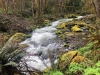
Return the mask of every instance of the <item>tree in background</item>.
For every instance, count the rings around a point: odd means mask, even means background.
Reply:
[[[87,14],[94,14],[94,6],[92,0],[82,0],[83,5],[82,9],[82,13]]]
[[[0,4],[2,9],[2,13],[7,15],[8,13],[8,0],[0,0]]]
[[[100,0],[93,0],[95,10],[96,14],[96,17],[99,18],[100,18]]]
[[[77,13],[81,12],[82,8],[83,5],[82,0],[66,0],[63,2],[67,5],[65,5],[67,13]]]

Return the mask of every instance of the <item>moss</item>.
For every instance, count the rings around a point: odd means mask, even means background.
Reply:
[[[15,41],[20,42],[25,39],[26,34],[22,33],[17,33],[13,35],[9,40],[10,41],[17,40]]]
[[[59,29],[66,29],[66,23],[64,22],[62,23],[56,27]]]
[[[72,58],[75,54],[80,55],[81,54],[77,51],[70,51],[68,52],[67,52],[61,56],[61,61],[66,61],[66,58],[69,58],[67,57]],[[77,53],[78,53],[79,54],[77,54]]]
[[[72,59],[78,55],[82,55],[78,52],[76,51],[70,51],[68,52],[67,52],[64,54],[59,58],[60,60],[59,59],[60,64],[59,62],[59,67],[62,69],[64,69],[66,66],[67,65],[71,62]]]
[[[28,34],[27,33],[26,38],[30,38],[32,35],[33,34]]]
[[[77,62],[76,63],[82,62],[85,58],[86,57],[81,56],[76,56],[76,57],[72,59],[71,63]]]
[[[64,44],[63,47],[68,47],[70,45],[68,44]]]
[[[50,20],[44,20],[44,23],[46,26],[50,26]]]
[[[26,34],[21,33],[17,33],[15,34],[7,41],[2,49],[2,51],[9,49],[7,48],[13,46],[14,48],[19,47],[17,45],[25,39],[26,35]]]
[[[69,36],[73,36],[76,35],[72,32],[65,32],[65,35]]]
[[[80,29],[78,25],[73,26],[71,29],[73,32],[78,32],[82,31],[81,27]]]
[[[63,40],[65,38],[64,34],[59,34],[61,35],[57,36]]]
[[[57,31],[56,29],[56,34],[62,34],[62,31],[58,29]]]

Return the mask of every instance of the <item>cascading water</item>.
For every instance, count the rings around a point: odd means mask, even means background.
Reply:
[[[57,52],[56,54],[57,50],[56,52],[53,52],[51,51],[56,50],[62,46],[58,43],[56,41],[57,38],[55,33],[56,29],[56,26],[63,22],[67,22],[73,19],[62,19],[51,23],[51,26],[46,27],[38,29],[37,28],[34,32],[33,30],[32,37],[27,39],[23,42],[22,43],[22,44],[26,44],[25,43],[29,45],[29,46],[26,50],[28,54],[29,55],[27,55],[22,58],[22,62],[20,62],[21,66],[23,66],[22,69],[25,70],[25,66],[26,66],[30,69],[28,70],[32,70],[33,68],[37,69],[41,71],[45,69],[47,66],[51,66],[51,64],[49,58],[49,52],[52,52],[52,54],[50,54],[55,56],[55,60],[54,63],[58,62],[57,61],[56,59],[57,55]],[[78,19],[82,18],[82,16],[80,16],[76,19]]]

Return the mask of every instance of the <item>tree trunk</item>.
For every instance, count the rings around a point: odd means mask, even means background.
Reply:
[[[38,0],[38,23],[41,23],[42,21],[42,3],[41,5],[42,1],[43,0]]]
[[[93,0],[94,7],[95,9],[97,19],[98,18],[100,18],[100,0]]]

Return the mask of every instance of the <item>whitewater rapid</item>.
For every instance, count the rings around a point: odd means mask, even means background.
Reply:
[[[21,62],[22,61],[21,63],[20,61],[21,66],[24,66],[21,68],[25,70],[27,68],[25,68],[27,64],[28,69],[30,70],[34,69],[34,68],[39,70],[42,71],[48,67],[52,66],[51,65],[50,60],[48,55],[51,53],[54,57],[55,58],[54,63],[57,63],[57,58],[56,60],[57,54],[56,52],[58,51],[54,52],[52,51],[56,50],[60,50],[58,49],[62,47],[61,46],[57,41],[57,37],[55,32],[57,29],[56,30],[57,25],[61,24],[63,22],[67,22],[73,20],[71,19],[62,19],[51,23],[51,26],[44,27],[39,29],[36,29],[36,30],[32,32],[32,37],[27,39],[20,44],[28,44],[29,47],[26,49],[26,51],[28,54],[22,58]],[[82,16],[80,16],[76,19],[78,19],[82,18]]]

